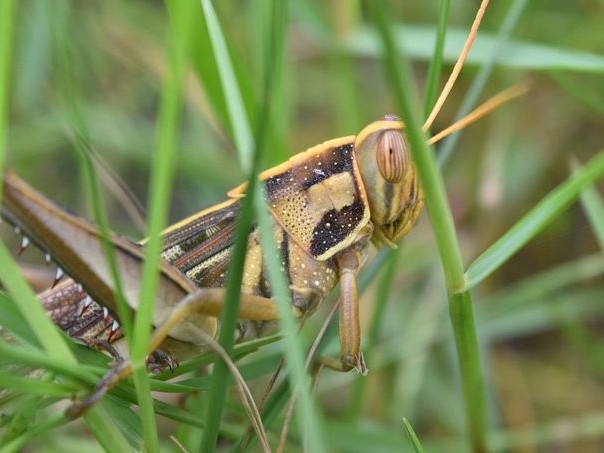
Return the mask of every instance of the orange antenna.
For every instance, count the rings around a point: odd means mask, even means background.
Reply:
[[[451,90],[462,68],[477,34],[478,29],[483,17],[485,11],[490,0],[482,0],[481,4],[478,10],[470,31],[463,48],[445,85],[423,127],[424,131],[428,130],[435,120]]]
[[[478,120],[503,104],[526,93],[530,87],[530,83],[525,82],[514,85],[500,92],[482,104],[470,113],[453,124],[432,137],[428,141],[429,144],[436,143],[444,138]]]

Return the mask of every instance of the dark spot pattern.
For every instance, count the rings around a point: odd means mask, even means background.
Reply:
[[[289,239],[288,235],[284,231],[283,238],[280,245],[280,249],[281,261],[284,265],[286,275],[288,279],[288,285],[291,285],[292,283],[290,271],[290,267],[289,244]]]
[[[269,194],[273,193],[273,192],[281,187],[285,183],[283,182],[289,181],[293,174],[292,170],[287,171],[271,177],[266,180],[265,186]]]
[[[360,200],[356,199],[352,205],[345,207],[339,211],[333,209],[325,213],[321,221],[315,228],[313,232],[313,237],[311,242],[310,251],[313,256],[320,256],[346,238],[349,233],[357,226],[363,217],[364,207]]]
[[[335,174],[345,172],[353,172],[352,159],[347,157],[352,151],[353,147],[352,143],[334,148],[332,155],[327,157],[340,156],[339,160],[337,157],[332,161],[327,163],[327,165],[315,166],[311,160],[312,171],[310,172],[307,180],[303,180],[302,184],[304,189],[307,189],[327,179]]]
[[[319,152],[313,153],[295,161],[290,169],[267,178],[265,182],[270,206],[275,216],[288,234],[306,251],[315,257],[328,255],[342,240],[353,239],[349,234],[358,228],[366,213],[367,209],[362,200],[355,168],[354,143],[350,142],[331,147],[326,146]],[[348,204],[343,207],[342,198],[331,200],[333,196],[337,197],[341,194]],[[350,179],[338,177],[342,175],[350,175]]]
[[[292,169],[271,177],[266,180],[265,184],[269,195],[285,187],[292,186],[295,182],[299,182],[305,190],[327,179],[335,174],[353,171],[353,163],[352,154],[354,144],[351,143],[332,148],[329,152],[319,154],[309,158],[303,162],[299,163]]]

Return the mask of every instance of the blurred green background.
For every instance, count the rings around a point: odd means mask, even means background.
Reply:
[[[475,47],[432,131],[450,125],[483,66],[498,57],[479,99],[483,100],[516,82],[531,80],[531,91],[466,129],[442,168],[465,263],[469,263],[569,174],[571,157],[584,161],[604,147],[604,2],[600,0],[550,0],[518,1],[498,0],[488,8]],[[90,145],[145,205],[161,84],[166,72],[167,11],[163,1],[100,1],[20,0],[15,27],[7,165],[51,199],[85,217],[90,218],[66,112],[75,98]],[[488,443],[495,450],[532,451],[600,451],[604,444],[604,257],[581,205],[577,203],[473,292],[487,389]],[[426,451],[465,450],[463,403],[441,269],[428,218],[425,212],[396,255],[391,289],[379,296],[377,277],[362,296],[362,321],[370,376],[323,371],[316,393],[328,440],[336,451],[398,451],[411,448],[402,425],[403,416],[410,420]],[[362,2],[351,0],[290,1],[282,83],[275,87],[276,107],[263,167],[267,168],[306,148],[338,136],[356,134],[362,127],[388,113],[396,113],[381,66],[377,42]],[[195,27],[191,69],[187,77],[170,220],[175,221],[223,199],[225,192],[246,178],[240,170],[216,68],[200,11]],[[269,19],[269,3],[265,0],[214,1],[252,123],[257,119],[263,77],[263,54]],[[390,2],[398,40],[412,60],[418,86],[423,89],[437,29],[440,1]],[[441,87],[467,34],[479,1],[451,1]],[[58,448],[96,448],[76,423],[41,439],[48,451]],[[142,234],[109,191],[106,200],[113,229],[137,240]],[[492,53],[508,11],[516,10],[510,40]],[[246,421],[233,393],[224,422],[245,428]],[[304,326],[303,337],[310,345],[328,309],[327,304]],[[301,450],[301,436],[293,423],[289,449]],[[245,359],[258,361],[279,352],[279,345]],[[260,398],[267,381],[266,376],[249,382]],[[40,263],[40,254],[29,250],[21,261]],[[174,423],[159,418],[163,435],[173,432]],[[375,316],[376,300],[386,296],[385,312]],[[19,247],[7,227],[0,227],[3,239]],[[336,354],[338,341],[332,340],[325,351]],[[281,423],[276,423],[268,431],[279,434]],[[219,445],[230,447],[228,433]]]

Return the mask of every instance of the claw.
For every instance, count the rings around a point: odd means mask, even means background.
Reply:
[[[109,312],[107,308],[107,307],[102,306],[104,307],[102,307],[103,315],[103,319],[106,320],[109,316]]]
[[[157,349],[147,357],[146,364],[148,369],[153,373],[157,374],[163,371],[167,368],[173,373],[175,369],[179,366],[179,363],[167,352],[161,349]]]
[[[63,270],[59,267],[57,267],[55,278],[52,285],[51,284],[51,289],[53,289],[59,282],[63,277],[65,275]]]
[[[119,324],[118,322],[114,320],[109,333],[107,340],[109,342],[111,342],[112,339],[117,332],[119,328]]]
[[[367,368],[363,353],[362,354],[362,350],[359,354],[358,361],[356,368],[357,371],[363,376],[367,376],[369,369]]]
[[[93,302],[92,298],[88,295],[87,295],[84,301],[84,303],[82,309],[80,313],[80,316],[84,315],[84,314]]]
[[[17,256],[19,256],[26,250],[30,243],[29,237],[25,236],[22,239],[22,241],[19,249],[17,253]]]
[[[45,253],[44,259],[45,259],[46,264],[50,264],[51,260],[51,255],[49,253]]]

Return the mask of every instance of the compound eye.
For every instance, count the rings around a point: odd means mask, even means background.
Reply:
[[[407,155],[406,144],[400,131],[396,130],[385,130],[378,139],[377,150],[377,162],[379,171],[383,178],[389,182],[394,183],[401,182],[404,176],[407,163]]]

